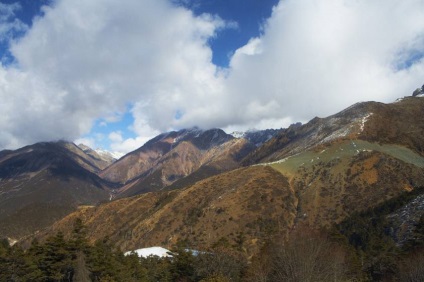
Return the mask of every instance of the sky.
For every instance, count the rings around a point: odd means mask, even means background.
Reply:
[[[204,129],[218,127],[227,131],[289,127],[291,123],[308,121],[316,116],[323,117],[333,114],[357,102],[370,100],[388,103],[410,94],[424,83],[424,0],[150,0],[20,0],[0,0],[0,149],[14,149],[41,141],[68,140],[98,148],[124,153],[134,150],[161,132],[197,126]]]

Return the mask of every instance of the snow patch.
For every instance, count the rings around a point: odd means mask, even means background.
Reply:
[[[151,247],[149,248],[143,248],[132,251],[125,252],[124,255],[127,256],[134,252],[140,257],[142,257],[146,258],[150,256],[167,257],[172,257],[169,250],[162,247]]]
[[[336,131],[322,140],[320,143],[321,144],[326,143],[335,139],[342,138],[346,136],[351,133],[351,128],[349,127],[345,128],[342,128]]]
[[[229,134],[230,135],[234,137],[234,138],[238,138],[238,139],[240,138],[244,138],[246,134],[247,133],[239,131],[235,131]]]
[[[364,128],[366,122],[368,121],[369,117],[373,115],[373,113],[370,113],[365,116],[363,117],[362,118],[360,122],[360,133],[363,132]]]

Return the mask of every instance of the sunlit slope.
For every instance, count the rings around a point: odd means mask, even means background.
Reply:
[[[109,202],[93,208],[83,208],[59,221],[44,233],[39,233],[40,239],[46,234],[53,234],[60,230],[67,234],[71,234],[73,223],[78,216],[87,226],[87,233],[91,241],[107,237],[122,250],[130,250],[143,247],[158,246],[172,246],[182,240],[186,240],[194,248],[202,250],[221,244],[226,247],[235,246],[244,250],[249,254],[257,252],[264,242],[274,234],[288,232],[293,225],[296,217],[296,210],[297,200],[286,177],[269,167],[250,167],[236,170],[218,175],[198,182],[192,186],[185,189],[159,193],[155,192]]]
[[[273,168],[289,178],[299,200],[298,211],[298,220],[316,226],[328,226],[339,221],[353,212],[363,210],[396,196],[404,191],[409,191],[424,185],[424,158],[406,147],[395,145],[381,145],[359,140],[350,141],[346,140],[322,147],[317,150],[304,152],[275,162],[262,164]]]
[[[334,115],[324,118],[315,118],[303,125],[297,124],[293,125],[286,129],[281,131],[277,136],[247,156],[243,161],[243,165],[250,165],[260,163],[277,161],[294,155],[299,153],[303,153],[336,142],[354,140],[361,140],[381,144],[394,144],[406,147],[424,157],[424,98],[418,97],[407,97],[397,102],[388,104],[373,102],[365,102],[356,104]]]
[[[409,164],[423,168],[424,168],[424,157],[403,146],[397,145],[390,145],[386,144],[382,145],[360,140],[354,140],[348,141],[346,140],[339,143],[336,143],[325,147],[321,147],[315,151],[308,151],[273,162],[268,164],[282,173],[291,175],[297,172],[300,167],[310,168],[311,167],[318,162],[329,162],[340,159],[351,158],[356,156],[361,153],[368,152],[379,152],[385,154]]]

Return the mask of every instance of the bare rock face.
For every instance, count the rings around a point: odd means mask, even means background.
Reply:
[[[104,179],[124,185],[118,192],[121,198],[147,192],[160,190],[180,180],[185,179],[182,183],[177,184],[174,188],[180,187],[218,173],[237,168],[240,160],[256,147],[246,139],[237,139],[220,129],[201,130],[196,128],[165,133],[156,137],[137,150],[128,154],[100,173]]]
[[[419,95],[420,95],[424,94],[424,84],[421,88],[417,88],[413,93],[412,96],[415,97]]]

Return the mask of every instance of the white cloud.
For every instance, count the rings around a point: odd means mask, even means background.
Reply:
[[[316,115],[323,116],[332,114],[358,101],[376,100],[386,102],[390,102],[401,96],[409,94],[424,82],[424,60],[417,61],[409,69],[396,69],[403,61],[419,50],[424,50],[424,1],[407,0],[403,1],[392,0],[356,1],[332,0],[287,0],[279,3],[265,27],[263,37],[251,40],[248,44],[237,51],[231,61],[231,71],[227,82],[228,90],[237,99],[242,98],[240,108],[244,110],[240,119],[241,123],[255,120],[285,116],[294,120],[307,120]]]
[[[167,1],[147,1],[129,0],[124,3],[114,0],[63,0],[55,3],[54,7],[44,7],[44,17],[37,19],[26,35],[12,45],[11,50],[18,63],[18,67],[1,67],[0,72],[0,99],[5,102],[0,105],[3,115],[0,119],[0,127],[5,133],[0,138],[0,148],[11,148],[38,141],[64,138],[73,140],[89,131],[95,119],[113,117],[117,113],[125,111],[129,102],[142,111],[135,114],[134,130],[141,136],[146,136],[146,132],[136,126],[140,121],[149,120],[149,128],[163,130],[172,126],[176,107],[183,107],[188,96],[195,97],[199,91],[203,93],[203,100],[208,95],[207,91],[215,87],[216,67],[210,63],[212,54],[207,44],[208,39],[214,36],[217,29],[224,28],[225,24],[221,19],[208,15],[194,16],[189,10],[174,6]],[[147,109],[142,107],[147,101],[153,101]]]
[[[114,131],[116,132],[111,132],[108,137],[112,142],[122,142],[123,140],[122,133],[119,131]]]
[[[142,146],[144,144],[155,136],[155,135],[151,136],[139,136],[135,138],[127,138],[127,139],[116,142],[112,142],[110,146],[110,150],[117,153],[124,154],[135,150]]]
[[[218,17],[207,15],[196,17],[187,9],[173,5],[167,0],[146,1],[130,0],[124,2],[113,0],[60,0],[51,8],[45,8],[45,16],[38,19],[24,37],[14,43],[11,50],[19,66],[0,67],[0,129],[0,148],[13,148],[38,141],[64,138],[74,140],[89,132],[94,120],[114,121],[120,118],[130,104],[134,121],[132,128],[137,137],[128,139],[111,135],[111,150],[123,152],[134,149],[161,131],[194,126],[204,127],[247,128],[283,127],[297,121],[306,121],[316,115],[321,116],[332,114],[358,101],[371,100],[390,102],[400,96],[407,95],[424,82],[424,62],[420,57],[424,49],[424,0],[355,0],[289,0],[281,1],[263,28],[263,35],[250,41],[234,53],[228,70],[221,70],[211,63],[212,52],[207,43],[221,28],[236,28],[235,23],[225,23]]]

